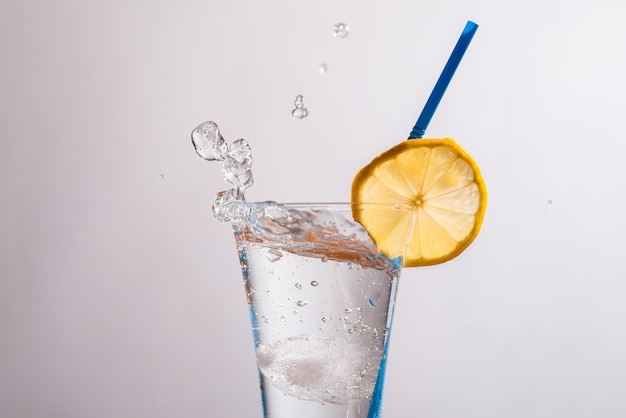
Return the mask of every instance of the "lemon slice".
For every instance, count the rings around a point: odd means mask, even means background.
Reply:
[[[417,139],[405,141],[379,155],[357,173],[352,183],[352,202],[367,202],[367,205],[353,205],[353,217],[362,224],[378,247],[379,251],[390,258],[403,256],[403,266],[408,267],[434,265],[450,260],[465,250],[478,235],[486,209],[487,197],[486,188],[478,167],[472,158],[455,142],[449,138],[437,139]]]

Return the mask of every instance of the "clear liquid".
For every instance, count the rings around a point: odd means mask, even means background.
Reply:
[[[260,375],[265,416],[273,418],[378,418],[386,355],[386,350],[399,271],[395,264],[380,256],[360,225],[327,211],[301,211],[268,203],[249,207],[247,221],[235,222],[235,233],[247,295]]]

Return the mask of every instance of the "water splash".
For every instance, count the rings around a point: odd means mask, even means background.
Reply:
[[[294,108],[292,111],[292,117],[295,119],[302,119],[308,116],[308,110],[304,105],[304,100],[302,95],[297,95],[294,102]]]
[[[202,158],[209,161],[223,161],[222,168],[225,180],[234,186],[232,189],[218,193],[212,208],[213,215],[219,222],[228,222],[232,219],[242,215],[240,211],[245,211],[247,207],[239,203],[244,200],[244,192],[253,185],[252,166],[252,151],[246,140],[238,139],[229,146],[220,133],[219,127],[215,122],[207,121],[197,126],[191,133],[191,139],[197,154]]]
[[[339,38],[346,38],[349,34],[350,29],[348,25],[344,23],[340,22],[336,24],[335,24],[333,32],[334,37]]]
[[[253,179],[251,170],[252,162],[252,152],[248,143],[243,139],[239,139],[231,144],[225,156],[223,168],[225,179],[233,185],[240,193],[251,187],[253,183]]]

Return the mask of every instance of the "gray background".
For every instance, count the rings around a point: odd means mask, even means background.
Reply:
[[[487,182],[491,200],[479,239],[460,257],[442,266],[405,270],[402,278],[392,341],[384,408],[386,417],[466,418],[619,417],[626,416],[626,290],[624,257],[625,97],[626,5],[621,1],[494,0],[382,1],[263,1],[3,0],[0,7],[0,416],[18,418],[261,417],[253,348],[234,243],[228,226],[210,218],[213,195],[226,188],[218,165],[196,158],[190,140],[191,129],[208,118],[218,122],[227,141],[245,137],[253,146],[255,185],[246,196],[251,200],[348,201],[352,176],[375,155],[406,138],[467,19],[481,25],[426,135],[430,137],[452,136],[476,159]],[[296,121],[290,115],[296,94],[303,94],[310,116]],[[345,40],[332,37],[333,24],[345,21],[352,29]],[[317,72],[322,61],[329,65],[327,74]]]

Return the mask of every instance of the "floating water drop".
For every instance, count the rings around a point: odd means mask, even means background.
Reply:
[[[203,158],[210,161],[215,160],[221,161],[224,160],[228,147],[220,133],[217,124],[211,121],[207,121],[197,126],[192,132],[191,136],[193,144],[198,155]]]
[[[328,67],[326,63],[323,63],[319,66],[318,71],[319,73],[323,75],[324,74],[328,71]]]
[[[552,206],[553,202],[552,200],[548,200],[547,202],[548,210],[549,213],[551,217],[552,214]]]
[[[347,24],[343,23],[339,23],[335,24],[333,32],[334,37],[339,38],[345,38],[348,36],[350,28]]]
[[[308,110],[304,105],[303,96],[301,95],[297,95],[295,100],[294,103],[294,108],[292,111],[292,117],[295,119],[302,119],[308,116]]]

